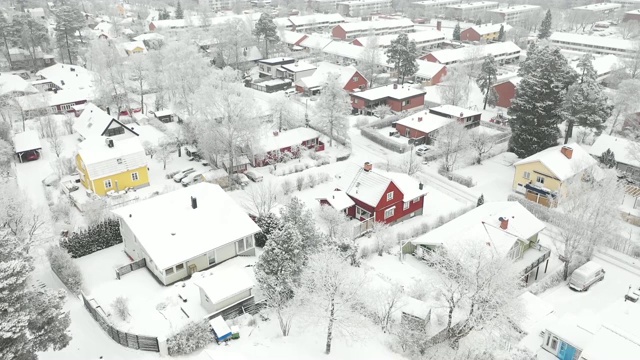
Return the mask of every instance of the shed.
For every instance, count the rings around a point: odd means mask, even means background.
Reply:
[[[29,153],[34,153],[38,155],[35,159],[39,158],[41,149],[41,144],[39,139],[38,134],[35,130],[28,130],[14,135],[14,146],[15,152],[18,156],[20,163],[27,159],[26,155]]]
[[[218,316],[208,321],[212,329],[213,330],[218,341],[224,341],[230,339],[232,335],[232,331],[226,323],[222,316]]]
[[[154,112],[154,116],[159,120],[164,123],[172,122],[173,120],[173,112],[170,110],[165,109],[157,111]]]
[[[251,298],[254,285],[254,281],[249,277],[244,268],[235,268],[233,269],[215,270],[209,271],[209,275],[194,282],[200,288],[201,305],[210,313],[214,313],[225,309],[236,304]]]

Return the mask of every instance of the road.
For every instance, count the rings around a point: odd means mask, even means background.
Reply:
[[[448,196],[465,203],[476,204],[478,197],[477,195],[473,194],[462,186],[447,179],[439,174],[431,173],[424,169],[419,172],[419,177],[423,183],[427,184],[435,188],[444,193]]]

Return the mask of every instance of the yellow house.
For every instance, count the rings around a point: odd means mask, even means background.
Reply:
[[[79,144],[79,149],[76,158],[76,164],[81,182],[85,188],[100,196],[104,196],[111,192],[117,192],[129,189],[136,189],[149,186],[149,180],[146,155],[138,138],[134,137],[115,141],[110,138],[99,137],[86,140]]]
[[[122,44],[122,45],[126,53],[126,54],[130,56],[134,54],[138,54],[147,53],[147,51],[146,47],[142,41],[131,41],[133,42],[129,42]]]
[[[513,181],[513,189],[517,192],[523,194],[529,199],[547,205],[549,200],[561,192],[564,184],[575,179],[581,179],[586,171],[594,167],[597,163],[590,154],[576,143],[556,146],[537,153],[515,163],[515,173]]]

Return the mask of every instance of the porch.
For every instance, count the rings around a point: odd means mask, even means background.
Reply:
[[[522,257],[514,262],[514,266],[518,269],[524,269],[521,271],[523,282],[527,286],[533,283],[546,274],[548,269],[551,250],[537,243],[536,243],[524,252]]]

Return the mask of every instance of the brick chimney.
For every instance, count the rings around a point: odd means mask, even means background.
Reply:
[[[442,29],[442,22],[439,20],[438,19],[436,27],[437,31],[441,31]]]
[[[561,149],[561,153],[568,159],[572,159],[573,150],[572,148],[567,146],[563,146]]]
[[[500,224],[500,228],[504,230],[506,230],[508,229],[508,225],[509,219],[505,217],[501,217],[499,218]]]
[[[393,89],[397,89],[398,88],[398,84],[396,83],[393,84]]]
[[[368,172],[372,170],[373,169],[373,165],[369,162],[365,162],[363,169]]]
[[[418,122],[422,122],[423,118],[422,117],[418,117]]]

